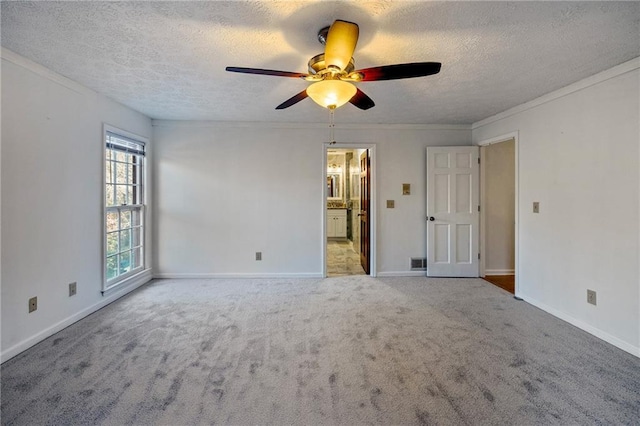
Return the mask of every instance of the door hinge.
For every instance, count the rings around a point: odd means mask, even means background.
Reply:
[[[482,259],[481,258],[480,253],[478,253],[478,260]]]
[[[480,158],[479,156],[477,160],[478,164],[480,164]]]
[[[478,212],[482,211],[481,210],[480,205],[478,205]]]

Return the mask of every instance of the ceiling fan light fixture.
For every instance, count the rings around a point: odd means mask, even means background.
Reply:
[[[320,106],[331,109],[340,107],[350,101],[356,93],[357,91],[356,87],[352,84],[345,81],[328,79],[311,84],[306,91],[309,97],[310,97]]]
[[[236,67],[226,67],[226,71],[282,77],[299,78],[311,83],[307,88],[278,105],[275,109],[280,110],[293,106],[309,96],[319,105],[330,110],[332,114],[334,110],[348,102],[361,110],[367,110],[375,106],[374,101],[352,83],[371,81],[381,81],[422,77],[439,73],[442,65],[438,62],[419,62],[385,65],[356,70],[353,57],[359,35],[359,27],[355,23],[336,19],[331,26],[321,29],[318,35],[319,40],[325,47],[323,52],[311,58],[308,63],[308,73],[302,73],[258,68]]]

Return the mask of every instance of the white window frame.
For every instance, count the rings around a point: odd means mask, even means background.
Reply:
[[[107,179],[106,155],[108,146],[108,137],[112,135],[125,141],[129,141],[141,145],[146,148],[148,143],[148,139],[112,126],[104,124],[103,128],[102,163],[103,167],[102,178],[103,233],[102,238],[103,288],[103,293],[125,282],[134,276],[142,272],[146,269],[146,253],[147,249],[146,244],[147,223],[146,222],[148,191],[148,166],[147,153],[145,148],[145,154],[139,157],[141,161],[140,181],[140,199],[138,203],[134,204],[125,204],[118,206],[108,206],[106,201]],[[108,239],[107,224],[107,215],[111,212],[121,212],[126,210],[139,211],[140,229],[140,254],[140,265],[130,270],[111,279],[107,279],[107,243]],[[118,253],[122,253],[119,249]]]

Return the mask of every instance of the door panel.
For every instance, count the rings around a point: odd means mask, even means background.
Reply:
[[[478,147],[428,147],[427,152],[427,276],[478,277],[479,229],[478,196],[479,184]]]
[[[366,274],[370,274],[370,229],[369,225],[370,203],[370,167],[369,150],[365,150],[365,152],[361,154],[360,159],[361,170],[360,175],[361,197],[360,220],[360,256],[361,264]]]
[[[446,224],[434,224],[434,231],[435,235],[434,238],[433,251],[435,255],[434,261],[438,263],[450,263],[449,252],[449,245],[450,225]]]
[[[471,203],[472,203],[471,197],[473,192],[471,190],[471,175],[463,174],[456,174],[456,200],[455,213],[472,213]]]
[[[434,213],[449,213],[449,201],[450,187],[449,180],[450,176],[446,174],[435,174],[434,177],[434,190],[435,190],[433,207]]]
[[[463,263],[467,264],[471,262],[472,243],[473,239],[471,233],[471,226],[468,224],[456,224],[456,263]]]

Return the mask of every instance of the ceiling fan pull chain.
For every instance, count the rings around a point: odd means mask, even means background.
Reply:
[[[334,115],[335,107],[330,109],[329,132],[329,144],[332,145],[336,143],[334,135],[335,123],[334,119]]]

